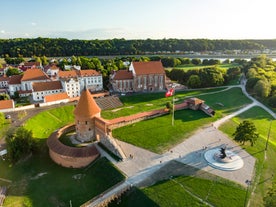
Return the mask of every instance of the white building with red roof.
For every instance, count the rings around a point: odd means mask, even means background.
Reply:
[[[51,81],[49,77],[40,69],[27,69],[29,70],[25,71],[21,80],[21,91],[19,92],[21,96],[27,96],[32,94],[33,87],[33,83],[38,82],[44,82]]]
[[[19,65],[19,68],[23,71],[25,71],[29,69],[33,69],[37,68],[39,69],[43,69],[43,67],[41,63],[39,62],[34,62],[30,61],[32,62],[24,62]]]
[[[55,94],[61,93],[63,92],[63,88],[61,82],[59,81],[53,81],[49,82],[36,82],[32,83],[32,88],[33,88],[32,92],[32,96],[34,101],[44,101],[45,96]]]
[[[99,91],[103,90],[103,84],[102,75],[98,72],[95,70],[73,70],[69,71],[59,71],[58,76],[59,79],[62,83],[64,89],[67,93],[70,98],[74,98],[75,97],[80,96],[80,93],[85,87],[91,91]]]
[[[160,91],[165,90],[166,86],[165,84],[166,76],[164,68],[161,61],[151,61],[149,62],[132,62],[130,66],[128,71],[118,71],[111,77],[110,81],[115,92],[127,92],[131,91],[136,92],[141,92]],[[131,74],[132,76],[132,82],[131,79]]]
[[[9,93],[11,96],[15,96],[14,95],[17,90],[18,92],[21,91],[22,87],[21,89],[21,80],[23,76],[24,75],[12,75],[14,76],[10,76],[9,79],[9,83],[8,87],[9,89]]]
[[[67,92],[68,96],[71,98],[77,97],[80,96],[80,84],[78,78],[77,71],[73,70],[71,71],[59,71],[58,76],[59,80],[61,81],[64,91]]]
[[[50,77],[53,79],[55,79],[57,76],[60,69],[56,64],[48,64],[50,65],[46,65],[44,68],[45,73]]]
[[[1,89],[5,89],[8,88],[9,77],[3,76],[1,77],[0,78],[0,87]]]
[[[102,76],[98,71],[90,69],[91,70],[83,70],[77,71],[78,75],[78,79],[80,84],[80,90],[82,91],[84,88],[85,87],[91,91],[99,91],[103,90],[103,81]]]

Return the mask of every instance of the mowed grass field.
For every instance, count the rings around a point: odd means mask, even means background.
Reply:
[[[8,169],[0,171],[0,178],[9,179],[13,182],[10,184],[0,182],[0,185],[8,185],[12,190],[5,202],[5,206],[13,206],[13,204],[19,204],[15,206],[35,206],[43,193],[37,189],[42,186],[46,185],[53,186],[45,189],[53,194],[46,194],[41,206],[69,206],[69,201],[65,194],[70,194],[72,199],[72,204],[76,203],[79,204],[84,200],[86,201],[103,191],[102,189],[94,191],[94,188],[91,189],[82,182],[90,183],[95,182],[90,186],[102,185],[103,180],[109,172],[105,172],[105,169],[115,174],[111,180],[115,181],[106,180],[105,189],[124,178],[115,168],[105,168],[105,165],[110,165],[110,163],[104,161],[104,165],[96,168],[103,168],[101,172],[97,171],[101,176],[94,174],[82,176],[86,170],[82,171],[76,171],[72,169],[63,168],[50,161],[46,147],[43,153],[34,156],[16,166],[9,166],[4,162],[0,161],[0,169]],[[176,99],[178,104],[188,97],[197,97],[207,101],[205,102],[217,111],[215,117],[210,117],[200,111],[184,110],[175,112],[175,125],[171,127],[171,115],[168,115],[137,123],[129,126],[122,131],[123,137],[121,138],[128,142],[136,142],[134,144],[157,152],[161,152],[180,142],[186,138],[198,128],[210,123],[215,120],[235,111],[252,102],[241,93],[241,88],[234,88],[224,91],[225,88],[215,89],[176,92]],[[73,122],[73,106],[68,106],[43,112],[26,122],[25,127],[33,130],[34,137],[45,143],[47,137],[55,130],[60,127]],[[155,94],[130,96],[121,97],[124,104],[122,108],[116,111],[109,110],[101,112],[104,117],[113,118],[137,113],[139,110],[146,111],[158,108],[164,108],[166,102],[171,101],[171,98],[164,98],[164,93]],[[178,200],[182,201],[182,196],[193,206],[205,206],[199,201],[191,196],[178,184],[173,181],[168,181],[168,183],[164,182],[158,184],[157,191],[163,192],[162,196],[156,196],[156,190],[146,190],[146,188],[138,193],[146,196],[151,205],[139,205],[142,206],[165,206],[171,203],[178,207]],[[245,190],[239,187],[223,191],[218,187],[218,191],[226,192],[225,194],[241,191],[241,196],[244,196]],[[200,181],[194,180],[190,185],[196,189],[201,187],[200,183],[207,182],[206,186],[210,185],[209,179]],[[80,198],[79,191],[84,185],[85,191],[81,191],[84,197]],[[67,172],[71,172],[72,174],[68,173],[67,180],[61,176]],[[71,178],[76,175],[81,178],[77,180]],[[227,197],[220,202],[229,202]],[[177,178],[176,182],[182,182],[181,178]],[[61,187],[54,190],[55,184]],[[94,170],[93,165],[87,169]],[[222,203],[215,206],[224,206]],[[172,194],[179,191],[178,195]],[[216,192],[216,186],[212,191]],[[37,180],[37,175],[41,175],[38,179]],[[135,134],[140,136],[135,138]],[[208,196],[209,200],[213,196]],[[113,134],[117,132],[114,129]],[[48,179],[39,179],[44,177]],[[29,178],[35,178],[34,181]],[[56,180],[62,180],[60,183]],[[80,183],[76,185],[75,181]],[[228,186],[225,182],[223,185]],[[164,189],[172,189],[167,191]]]
[[[224,63],[216,65],[180,65],[174,68],[179,69],[188,70],[201,69],[205,68],[216,67],[225,69],[229,69],[230,68],[240,66],[238,65],[240,64],[236,63],[222,64]]]
[[[42,112],[27,121],[23,127],[33,131],[34,138],[39,142],[40,150],[27,159],[20,162],[13,166],[6,161],[0,159],[0,186],[8,186],[8,193],[4,205],[6,207],[42,207],[70,206],[70,200],[73,206],[79,206],[105,190],[123,180],[124,176],[106,159],[100,159],[86,168],[78,169],[71,169],[62,167],[56,164],[50,159],[46,142],[49,135],[58,128],[73,122],[73,106],[65,106]],[[1,179],[11,180],[7,183]]]
[[[33,134],[34,137],[38,139],[45,139],[49,137],[49,135],[57,129],[70,123],[74,123],[74,116],[73,114],[74,106],[69,105],[71,106],[65,106],[49,110],[43,112],[38,114],[27,121],[24,125],[25,129],[32,130]]]
[[[143,206],[147,207],[156,206],[168,207],[199,206],[210,206],[203,202],[207,202],[209,204],[214,206],[225,207],[239,207],[243,206],[246,194],[246,189],[239,185],[232,182],[210,174],[205,172],[201,172],[207,175],[204,176],[209,178],[209,179],[193,176],[186,176],[172,177],[171,179],[159,182],[152,186],[140,189],[135,189],[127,195],[123,197],[119,203],[116,201],[109,206],[130,207],[128,206],[136,207]]]
[[[276,182],[276,178],[275,174],[276,170],[276,121],[265,111],[259,107],[253,107],[253,108],[243,113],[238,116],[233,118],[221,126],[220,129],[231,137],[237,126],[244,120],[248,120],[252,121],[255,125],[259,134],[259,138],[254,146],[250,146],[248,142],[242,147],[249,153],[256,158],[255,174],[254,182],[250,187],[250,191],[253,191],[250,200],[250,206],[256,207],[263,206],[263,197],[265,197],[268,189],[273,181]],[[268,147],[266,151],[265,149],[269,131],[270,129],[270,134],[269,138]],[[269,127],[271,123],[271,128]]]
[[[7,196],[4,203],[4,207],[45,207],[70,206],[70,200],[73,206],[79,206],[99,194],[116,184],[124,179],[124,177],[109,161],[104,158],[101,158],[94,163],[92,165],[82,169],[73,169],[61,167],[54,163],[48,156],[48,152],[45,152],[38,155],[34,155],[28,159],[20,162],[13,166],[2,160],[0,162],[0,186],[7,186]],[[6,182],[1,179],[9,180],[11,182]]]
[[[144,148],[157,153],[161,153],[186,139],[199,128],[235,111],[252,102],[243,95],[240,88],[233,88],[222,92],[214,91],[197,95],[198,98],[205,100],[208,105],[215,109],[216,114],[213,118],[200,111],[195,111],[187,109],[185,110],[176,111],[175,114],[174,126],[172,126],[172,115],[166,115],[137,123],[119,128],[115,129],[112,133],[114,137],[137,146]],[[177,97],[182,100],[191,95],[189,93],[183,94],[178,93]]]

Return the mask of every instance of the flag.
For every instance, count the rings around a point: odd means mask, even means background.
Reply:
[[[169,97],[173,95],[174,93],[174,89],[172,88],[170,89],[166,92],[165,97]]]

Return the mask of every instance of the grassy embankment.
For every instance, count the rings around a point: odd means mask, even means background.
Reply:
[[[25,127],[33,131],[33,135],[41,143],[41,151],[34,154],[26,160],[23,160],[12,167],[7,161],[0,160],[0,186],[8,186],[8,193],[4,205],[6,207],[34,207],[57,206],[69,206],[71,201],[73,206],[78,206],[89,200],[93,197],[97,195],[124,179],[124,177],[110,162],[105,159],[100,159],[88,167],[81,169],[70,169],[59,166],[50,159],[46,145],[46,138],[56,129],[73,121],[73,106],[65,106],[40,113],[27,121]]]
[[[178,93],[177,98],[179,99],[183,99],[188,96],[197,96],[205,100],[207,104],[213,107],[217,111],[217,115],[213,118],[208,117],[204,114],[198,114],[198,112],[191,111],[187,110],[183,110],[182,112],[188,112],[183,114],[176,112],[176,116],[175,125],[179,120],[180,124],[184,124],[187,122],[191,122],[189,127],[193,127],[195,131],[195,129],[220,117],[224,115],[228,114],[249,103],[250,101],[243,96],[242,95],[240,89],[236,88],[221,93],[205,95],[200,95],[201,92],[194,91],[190,93],[185,92],[181,93]],[[108,113],[110,117],[114,117],[136,113],[139,108],[146,110],[144,111],[151,110],[150,108],[162,107],[165,105],[160,103],[161,102],[166,103],[168,99],[163,98],[164,94],[160,95],[161,94],[154,94],[161,97],[157,102],[154,97],[150,97],[151,101],[147,99],[147,96],[129,97],[123,97],[125,102],[125,107],[132,106],[132,107],[112,112],[111,110],[102,113]],[[26,128],[28,125],[33,127],[35,137],[39,138],[43,138],[47,137],[51,130],[55,130],[60,125],[66,124],[60,119],[67,114],[74,109],[68,109],[68,111],[64,109],[64,112],[59,112],[55,119],[59,120],[57,125],[53,125],[49,120],[53,120],[53,113],[48,111],[45,116],[40,114],[41,118],[37,118],[32,122],[26,123]],[[182,192],[182,189],[175,189],[176,185],[172,183],[165,184],[165,186],[161,187],[166,195],[170,195],[167,199],[171,199],[171,202],[176,202],[179,198],[178,196],[172,194],[178,191]],[[241,196],[245,197],[244,196],[245,190],[239,187],[231,190],[231,184],[229,190],[223,191],[230,195],[230,194],[240,189],[241,191]],[[196,177],[193,184],[191,184],[195,190],[201,188],[201,184],[197,184]],[[170,128],[170,116],[167,116],[168,118],[165,124],[165,127]],[[166,191],[166,185],[173,185],[174,186],[171,191]],[[156,123],[163,122],[159,120],[166,116],[154,119],[148,121],[155,121]],[[151,198],[150,193],[151,190],[148,190],[147,199],[153,200],[156,198]],[[175,144],[175,142],[181,141],[185,137],[182,137],[178,140],[174,140],[174,143],[170,143],[169,145]],[[219,187],[213,187],[212,190],[220,192]],[[193,198],[190,198],[192,203],[197,203],[198,201]],[[139,136],[143,139],[147,141],[148,137],[146,137],[147,133],[145,133],[145,137]],[[38,129],[33,126],[41,125],[44,126]],[[141,123],[146,123],[145,122],[136,123],[134,128],[135,128]],[[165,138],[164,141],[162,148],[166,147]],[[158,198],[154,203],[163,202],[167,201],[158,201]],[[209,180],[204,181],[204,180],[199,183],[210,182]],[[27,197],[25,204],[28,203],[29,197]],[[184,196],[184,191],[182,195],[180,192],[179,197]],[[23,167],[27,172],[28,167]],[[150,131],[152,131],[156,128],[151,128]],[[26,197],[22,195],[21,199]],[[177,130],[173,130],[172,134],[173,133]],[[203,123],[201,119],[205,120]],[[143,99],[142,103],[139,102]],[[187,133],[184,130],[183,133]],[[176,182],[182,182],[181,180]],[[32,206],[31,204],[26,206]],[[159,149],[160,146],[156,147]],[[48,169],[46,164],[46,169]],[[23,175],[25,173],[20,173]],[[225,202],[227,203],[227,198]],[[163,127],[159,127],[159,129]],[[23,182],[22,180],[19,182]],[[48,157],[47,155],[44,156]],[[157,129],[158,132],[158,126]]]
[[[253,147],[249,145],[249,143],[243,146],[246,151],[256,158],[256,165],[255,167],[256,171],[256,175],[253,184],[250,186],[250,190],[253,191],[250,201],[250,206],[263,206],[263,198],[266,194],[267,189],[271,186],[271,182],[276,180],[274,174],[275,176],[276,168],[276,122],[275,120],[271,122],[273,119],[267,112],[257,106],[251,109],[230,120],[220,127],[220,129],[231,137],[233,132],[238,125],[240,123],[244,120],[248,120],[253,121],[255,125],[259,134],[260,134],[259,139]],[[271,123],[271,127],[268,147],[266,151],[265,149],[270,127]]]
[[[161,153],[171,147],[182,141],[191,135],[197,129],[220,118],[237,110],[247,104],[252,102],[243,95],[240,88],[233,88],[226,91],[210,94],[195,94],[197,93],[190,94],[190,92],[177,93],[176,98],[183,100],[186,97],[192,95],[205,100],[208,105],[215,109],[216,113],[215,117],[210,117],[201,111],[184,110],[176,111],[175,116],[174,127],[171,123],[171,115],[167,115],[126,126],[113,130],[113,136],[119,139],[149,150],[157,153]],[[134,108],[142,108],[142,105],[149,103],[143,95],[135,97],[141,99],[141,105],[132,105],[133,107],[128,110],[128,114],[130,110],[137,110]],[[150,103],[164,106],[167,99],[162,99],[162,98],[157,101],[150,102]],[[112,115],[116,117],[116,113],[121,111],[117,111]],[[111,111],[109,116],[112,116]]]

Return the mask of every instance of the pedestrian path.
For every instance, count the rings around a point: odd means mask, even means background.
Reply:
[[[255,158],[249,154],[234,142],[228,138],[225,134],[218,130],[218,128],[221,124],[234,117],[246,111],[255,106],[260,106],[269,113],[276,119],[276,114],[265,106],[250,96],[245,89],[245,81],[243,85],[234,87],[240,87],[245,95],[253,101],[252,103],[233,113],[228,115],[208,126],[200,128],[197,132],[188,139],[164,153],[165,154],[160,155],[132,145],[118,140],[119,145],[123,148],[125,154],[129,156],[124,162],[120,162],[114,163],[128,178],[120,185],[113,189],[102,197],[101,199],[108,198],[108,196],[116,194],[116,192],[120,192],[127,186],[137,186],[150,176],[152,175],[171,161],[175,160],[177,161],[194,167],[238,183],[246,187],[245,180],[252,180],[254,172]],[[233,171],[225,171],[211,167],[204,158],[204,153],[209,149],[215,149],[223,146],[227,146],[227,148],[242,158],[244,162],[244,166],[240,169]],[[87,206],[95,206],[100,203],[100,200],[95,200],[93,204]]]

